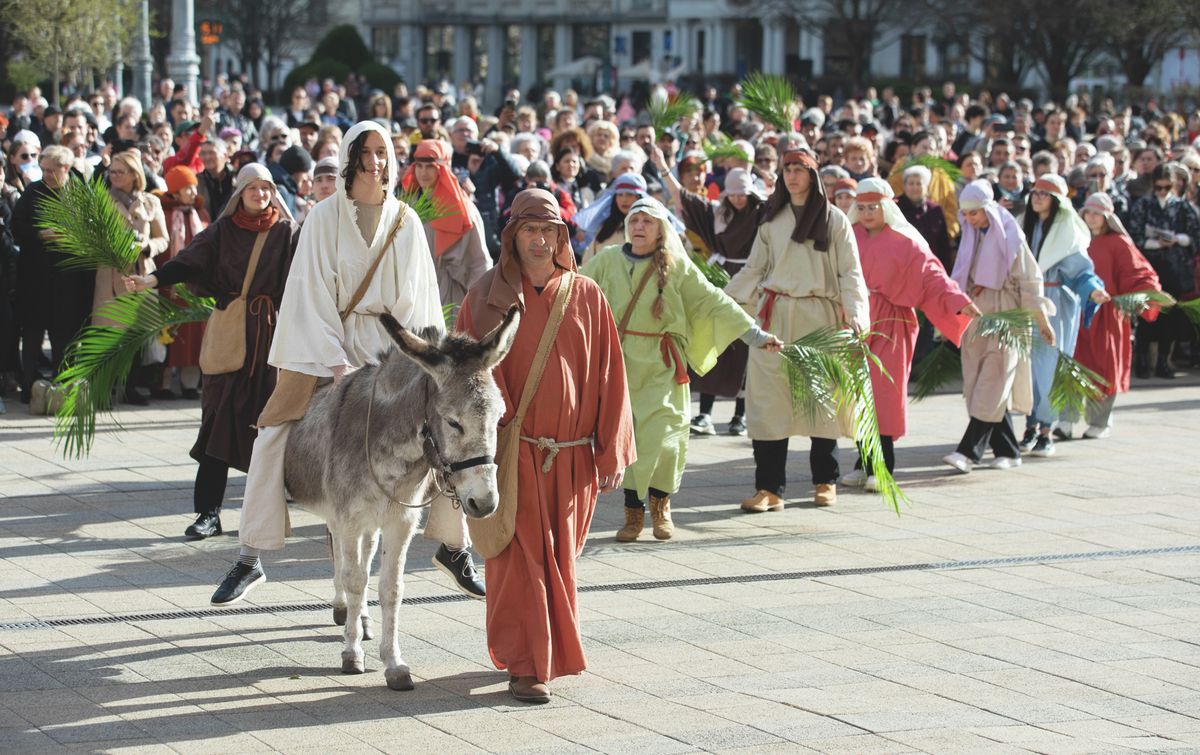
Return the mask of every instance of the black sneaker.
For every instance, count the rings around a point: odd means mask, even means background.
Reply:
[[[218,513],[203,513],[198,516],[194,523],[185,530],[185,536],[190,539],[197,540],[204,539],[216,535],[222,534],[222,528]]]
[[[743,436],[747,435],[747,429],[745,419],[741,416],[735,415],[731,420],[728,427],[728,434],[735,436]]]
[[[434,565],[453,580],[456,587],[469,597],[482,600],[486,595],[484,582],[479,576],[474,565],[469,551],[465,549],[460,550],[452,549],[443,543],[431,561]]]
[[[1055,445],[1053,439],[1048,435],[1039,435],[1030,452],[1031,456],[1044,458],[1054,455],[1055,451]]]
[[[229,571],[211,598],[211,604],[215,606],[226,606],[237,602],[243,598],[255,587],[266,580],[265,573],[259,563],[252,567],[238,562]]]
[[[1026,429],[1023,437],[1019,444],[1019,448],[1023,454],[1030,451],[1036,443],[1038,436],[1037,428],[1034,426]]]

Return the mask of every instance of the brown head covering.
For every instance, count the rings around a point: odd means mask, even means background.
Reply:
[[[552,194],[542,189],[528,189],[519,193],[514,199],[509,220],[501,234],[501,248],[496,266],[487,272],[472,286],[467,295],[473,322],[479,333],[489,332],[500,323],[512,305],[517,304],[524,313],[521,263],[515,245],[515,238],[520,226],[527,222],[552,222],[559,226],[557,247],[554,257],[554,265],[561,269],[575,271],[576,265],[567,227],[561,216],[559,205]]]
[[[789,164],[802,164],[810,173],[810,188],[808,200],[802,208],[795,208],[796,216],[796,224],[791,236],[794,242],[801,244],[808,240],[812,241],[816,251],[828,251],[829,245],[828,218],[830,206],[817,170],[817,161],[810,151],[797,149],[785,152],[781,163],[777,187],[765,205],[761,222],[770,222],[784,207],[791,207],[790,195],[783,181],[783,172]]]

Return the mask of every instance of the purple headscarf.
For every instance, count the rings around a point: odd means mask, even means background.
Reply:
[[[985,179],[979,179],[968,184],[961,193],[959,199],[959,217],[962,233],[952,277],[964,291],[968,291],[968,277],[973,278],[974,284],[991,289],[1001,289],[1024,242],[1024,235],[1014,217],[1004,208],[994,202],[992,185]],[[978,231],[965,219],[964,210],[982,209],[988,214],[989,224],[981,243],[977,245]],[[976,252],[980,258],[975,262]]]

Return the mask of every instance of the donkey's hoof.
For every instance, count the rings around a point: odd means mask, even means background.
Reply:
[[[385,671],[385,676],[388,688],[395,691],[412,691],[415,687],[410,672],[399,669],[393,670]]]
[[[335,607],[333,609],[333,620],[336,626],[344,626],[346,622],[348,614],[348,609],[345,607]]]
[[[359,657],[343,655],[342,664],[342,672],[345,674],[363,674],[366,670],[364,657]]]
[[[363,639],[368,640],[373,640],[375,636],[373,630],[372,623],[370,617],[365,615],[361,617],[362,633]]]

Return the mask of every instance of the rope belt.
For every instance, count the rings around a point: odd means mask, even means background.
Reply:
[[[256,327],[254,350],[249,376],[253,377],[255,373],[259,351],[259,344],[263,341],[262,336],[263,321],[266,321],[266,343],[271,343],[275,326],[275,318],[276,310],[273,299],[269,295],[261,294],[251,300],[248,310],[251,315],[255,317]],[[266,312],[262,312],[265,306]]]
[[[1044,288],[1057,288],[1062,287],[1062,282],[1044,282],[1043,284]]]
[[[554,461],[558,453],[565,448],[575,447],[592,444],[592,436],[573,441],[561,442],[549,437],[541,437],[535,438],[521,435],[519,439],[534,444],[540,450],[549,451],[542,464],[542,473],[548,473],[551,469]]]
[[[813,295],[797,296],[791,295],[764,287],[762,290],[765,295],[765,299],[758,315],[762,323],[761,328],[769,332],[776,300],[781,297],[791,299],[824,298]]]
[[[645,332],[626,330],[621,335],[628,335],[660,339],[660,352],[665,366],[674,369],[675,375],[676,384],[688,384],[690,379],[687,373],[686,362],[679,352],[674,340],[669,333]]]

